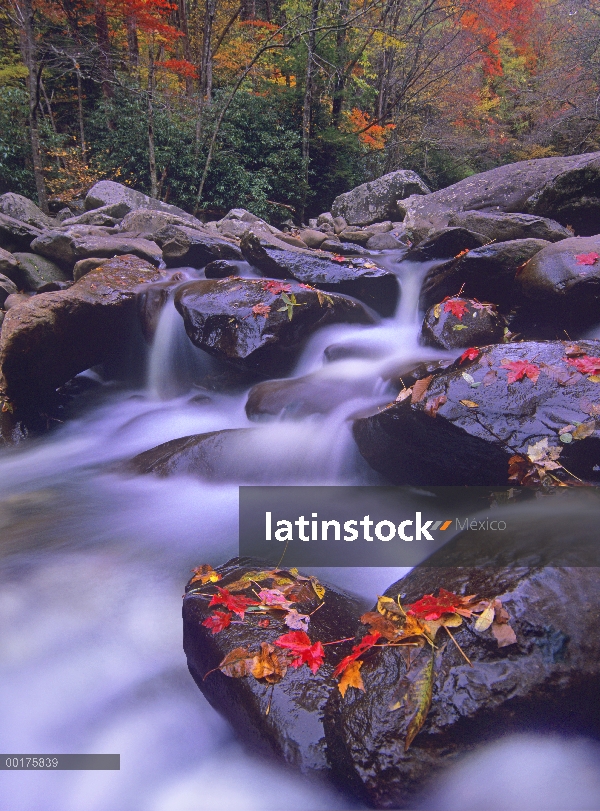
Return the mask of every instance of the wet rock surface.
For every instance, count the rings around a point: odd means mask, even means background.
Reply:
[[[118,255],[135,255],[158,266],[162,258],[162,252],[157,244],[149,240],[133,238],[123,235],[110,235],[80,234],[76,231],[50,231],[37,238],[32,243],[32,251],[50,259],[70,271],[78,260],[91,257],[98,258],[111,258]]]
[[[515,282],[515,276],[519,267],[548,245],[547,241],[532,239],[526,239],[500,243],[494,243],[472,250],[450,262],[441,264],[431,269],[425,278],[421,292],[420,307],[427,308],[441,301],[447,296],[457,296],[460,290],[467,296],[481,300],[494,302],[502,309],[507,309],[520,298],[520,291]]]
[[[539,216],[517,213],[478,211],[463,211],[452,215],[449,220],[449,226],[462,227],[477,232],[497,242],[503,242],[518,239],[541,239],[551,242],[556,242],[574,235],[568,229],[556,221]]]
[[[20,289],[38,292],[49,283],[70,281],[70,275],[54,263],[43,257],[32,253],[16,252],[12,255],[18,262],[18,267],[14,273],[14,279]]]
[[[421,332],[421,344],[446,349],[473,347],[502,342],[507,324],[506,320],[497,311],[495,305],[483,303],[469,299],[456,297],[446,302],[439,303],[430,308],[425,315]]]
[[[354,436],[361,453],[369,464],[395,484],[432,485],[466,484],[509,485],[509,458],[515,454],[527,455],[530,446],[545,438],[549,446],[560,449],[560,464],[584,481],[597,482],[600,478],[600,431],[596,425],[598,385],[577,370],[576,357],[566,358],[573,345],[558,341],[545,343],[528,342],[484,347],[474,355],[474,361],[466,358],[433,377],[421,400],[413,402],[408,398],[354,424]],[[569,425],[572,432],[579,422],[586,425],[582,438],[564,445],[559,436]],[[580,341],[577,345],[583,356],[599,357],[600,341]],[[525,374],[514,382],[508,382],[508,377],[519,373],[519,361],[534,366],[529,371],[535,381]],[[512,369],[505,364],[516,363]]]
[[[135,300],[140,286],[160,279],[163,274],[147,262],[131,255],[107,261],[102,267],[90,272],[67,290],[36,295],[11,308],[5,317],[0,338],[0,393],[18,406],[28,408],[44,402],[57,388],[79,373],[102,362],[119,349],[131,335],[136,319]]]
[[[275,376],[289,369],[310,335],[322,326],[335,323],[373,323],[373,316],[358,302],[344,296],[332,294],[325,298],[317,291],[307,289],[293,281],[285,283],[274,280],[234,279],[197,281],[184,285],[176,294],[175,305],[183,317],[187,333],[192,343],[217,358],[244,370],[263,376]],[[296,303],[285,304],[282,294],[289,298],[294,295]]]
[[[189,266],[195,268],[202,268],[209,262],[216,259],[241,259],[242,255],[236,244],[218,237],[206,230],[176,225],[168,225],[155,234],[156,241],[161,247],[164,260],[167,267]]]
[[[259,627],[259,617],[249,618],[214,635],[202,623],[213,610],[208,608],[209,598],[193,595],[191,590],[199,584],[188,585],[183,605],[184,647],[190,672],[196,683],[213,707],[226,717],[246,742],[256,749],[278,757],[305,772],[324,771],[328,769],[322,713],[336,682],[331,677],[335,659],[330,655],[315,675],[311,674],[305,665],[297,669],[289,668],[283,679],[273,686],[253,677],[231,678],[218,671],[205,675],[217,666],[227,654],[239,646],[258,652],[262,643],[270,643],[290,630],[282,620],[271,620],[268,628]],[[309,632],[311,639],[333,640],[353,635],[360,609],[354,599],[327,585],[326,600],[310,621]],[[224,588],[248,572],[265,571],[259,562],[246,558],[236,558],[216,570],[223,576],[217,585]],[[297,604],[300,613],[309,613],[319,606],[319,599],[308,591],[305,599]],[[203,587],[202,592],[216,592],[215,587]],[[256,597],[249,589],[247,596]]]
[[[399,170],[383,176],[374,181],[360,185],[351,191],[336,197],[332,205],[331,212],[334,218],[341,217],[350,225],[365,225],[382,220],[398,218],[398,212],[397,201],[413,195],[427,195],[430,190],[418,174],[409,170]]]
[[[552,568],[545,566],[503,568],[496,562],[504,559],[505,545],[517,545],[562,543],[565,535],[594,543],[597,512],[588,505],[577,516],[554,510],[551,504],[514,517],[502,540],[495,540],[493,531],[463,533],[387,590],[384,595],[401,600],[404,606],[441,587],[460,595],[475,594],[488,599],[499,598],[509,615],[518,643],[499,648],[490,632],[477,634],[468,620],[453,635],[472,663],[470,668],[450,640],[437,639],[431,710],[408,751],[403,750],[408,721],[404,708],[389,710],[398,699],[399,688],[406,673],[406,661],[397,648],[380,651],[366,661],[361,669],[365,691],[350,689],[344,698],[333,692],[325,713],[328,756],[338,780],[378,808],[414,808],[432,777],[477,745],[497,739],[516,731],[599,735],[600,713],[595,696],[600,685],[599,647],[600,634],[592,606],[597,604],[598,570],[594,568]],[[470,540],[489,550],[489,567],[465,567],[461,546],[468,535]],[[420,667],[418,658],[411,667]],[[429,657],[427,649],[419,657]]]
[[[359,266],[343,263],[338,263],[306,253],[280,250],[264,247],[254,235],[246,235],[241,242],[244,258],[266,276],[284,279],[292,279],[328,292],[354,297],[367,304],[382,315],[389,316],[394,313],[399,297],[399,288],[397,280],[393,273],[382,269],[369,262],[370,267]]]
[[[489,237],[463,227],[449,227],[436,231],[407,253],[406,258],[413,261],[424,261],[432,259],[455,257],[463,251],[479,248],[489,242]]]

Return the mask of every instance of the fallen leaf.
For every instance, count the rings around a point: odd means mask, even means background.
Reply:
[[[561,447],[556,446],[548,446],[548,438],[545,437],[535,443],[528,446],[527,455],[530,461],[540,468],[547,470],[559,469],[562,466],[555,461],[560,457],[562,451]]]
[[[591,416],[600,416],[600,404],[593,403],[589,398],[584,397],[579,401],[579,405],[582,412],[587,414]]]
[[[192,570],[194,576],[190,581],[190,585],[196,582],[200,582],[201,584],[205,584],[208,582],[216,582],[221,579],[221,575],[214,570],[213,567],[208,564],[204,564]]]
[[[544,363],[540,363],[540,369],[552,379],[559,383],[559,385],[565,386],[572,385],[581,379],[582,375],[576,371],[556,366],[552,366]]]
[[[467,360],[474,360],[480,355],[480,350],[476,348],[473,347],[466,349],[460,357],[459,362],[461,364]]]
[[[409,397],[411,397],[413,390],[411,386],[410,388],[406,388],[401,391],[400,392],[397,397],[395,401],[396,402],[402,402]]]
[[[343,672],[338,684],[338,688],[343,698],[349,686],[364,691],[364,686],[360,670],[363,664],[363,660],[355,660],[348,665]]]
[[[507,381],[509,384],[528,377],[535,384],[539,377],[540,371],[540,367],[527,361],[522,360],[509,361],[505,359],[501,362],[502,367],[508,370],[508,376]]]
[[[275,640],[274,644],[280,647],[290,650],[295,657],[291,663],[292,667],[299,668],[303,663],[307,665],[315,675],[324,660],[324,650],[321,642],[311,643],[310,639],[304,631],[299,630],[288,633],[279,637]]]
[[[287,626],[292,629],[307,631],[310,620],[310,616],[301,614],[295,609],[292,609],[288,611],[284,621]]]
[[[292,604],[280,590],[276,589],[262,589],[258,595],[263,604],[276,607],[287,608]]]
[[[372,633],[366,635],[352,648],[351,653],[342,659],[335,668],[332,675],[335,677],[339,676],[350,664],[376,645],[377,641],[381,638],[381,634],[377,631],[373,631]]]
[[[252,307],[253,316],[263,315],[266,320],[272,308],[268,305],[263,303],[258,303]]]
[[[213,635],[215,635],[229,626],[233,615],[230,613],[217,610],[202,622],[202,625],[210,629]]]
[[[505,623],[500,624],[496,622],[494,622],[491,627],[493,634],[497,641],[499,648],[507,646],[516,643],[517,641],[516,635],[513,629],[509,624]]]
[[[493,370],[489,370],[485,375],[482,382],[485,387],[492,385],[497,381],[497,372]]]
[[[449,299],[444,302],[444,312],[448,312],[450,313],[460,320],[461,320],[463,315],[468,311],[468,306],[463,300],[459,299]]]
[[[230,611],[236,614],[243,619],[245,611],[249,606],[260,605],[258,601],[239,595],[232,595],[227,588],[221,588],[217,586],[217,594],[213,595],[208,607],[215,605],[223,604]]]
[[[588,377],[588,381],[595,383],[600,383],[600,375],[592,375]]]
[[[326,589],[319,582],[316,577],[311,577],[310,582],[315,593],[319,601],[322,601],[326,593]]]
[[[474,627],[477,632],[485,632],[492,624],[495,617],[495,612],[494,601],[490,601],[488,606],[478,618],[475,623]]]
[[[575,257],[577,264],[582,265],[594,265],[600,257],[599,253],[592,252],[588,252],[590,253],[576,255]]]
[[[565,357],[564,360],[570,365],[576,368],[581,374],[596,375],[600,373],[600,358],[584,355],[584,356],[576,358]]]
[[[432,594],[426,595],[411,605],[406,606],[406,614],[414,616],[429,621],[434,621],[440,619],[444,613],[456,613],[456,608],[462,608],[465,603],[463,598],[440,587],[437,598]]]
[[[410,719],[407,728],[404,750],[407,751],[416,736],[423,726],[431,705],[433,688],[434,662],[433,650],[424,665],[416,671],[403,698],[403,703],[405,707],[405,716]]]
[[[229,677],[238,678],[244,677],[250,674],[252,670],[254,662],[254,657],[250,653],[247,648],[239,647],[228,653],[219,665],[218,669]]]
[[[591,421],[585,422],[577,426],[573,432],[573,439],[580,440],[586,438],[590,436],[595,432],[596,428],[596,424],[595,419]]]
[[[256,679],[263,679],[270,684],[274,684],[280,681],[285,675],[288,669],[289,661],[287,656],[270,644],[262,642],[260,652],[253,657],[251,673]]]
[[[467,399],[461,399],[459,402],[463,405],[467,407],[472,409],[479,408],[479,404]]]
[[[434,306],[433,310],[433,314],[436,319],[439,320],[441,313],[441,303],[440,305],[439,303]]]
[[[425,405],[424,409],[425,413],[434,418],[437,416],[438,409],[447,402],[447,397],[443,393],[432,398],[428,399]]]
[[[368,626],[372,632],[377,631],[381,637],[390,641],[396,639],[401,632],[401,628],[399,624],[376,611],[364,613],[361,617],[360,622]]]
[[[452,327],[452,328],[454,331],[458,331],[463,330],[468,328],[467,325],[461,324],[457,324]]]
[[[472,375],[469,374],[465,372],[462,372],[462,376],[464,380],[465,379],[467,383],[471,384],[475,382],[475,380]]]
[[[406,613],[398,602],[390,597],[382,596],[378,596],[377,608],[378,613],[389,618],[394,619],[402,618],[406,617]]]
[[[423,398],[433,378],[433,375],[429,375],[429,376],[416,381],[413,385],[412,390],[411,401],[411,405],[420,402]]]
[[[284,283],[280,281],[274,280],[268,280],[261,283],[264,290],[274,295],[279,295],[282,293],[286,293],[290,292],[292,288],[291,284]]]
[[[258,626],[264,628],[268,628],[270,625],[270,619],[268,618],[264,618],[260,620],[259,619]]]

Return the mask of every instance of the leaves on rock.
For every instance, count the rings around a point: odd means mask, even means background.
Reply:
[[[291,321],[293,317],[293,312],[294,308],[299,306],[303,306],[304,303],[297,302],[296,299],[295,294],[288,295],[284,292],[280,295],[284,303],[284,307],[278,308],[278,312],[287,312],[288,318]]]
[[[349,687],[353,687],[364,692],[365,689],[360,670],[363,664],[363,660],[355,660],[346,667],[342,674],[338,684],[338,688],[342,696],[345,697],[346,692]]]
[[[261,283],[264,290],[274,295],[279,295],[290,292],[292,288],[291,285],[277,280],[267,280]]]
[[[600,257],[599,253],[592,252],[588,252],[590,253],[576,255],[575,257],[577,264],[582,265],[594,265]]]
[[[273,645],[263,642],[261,645],[261,650],[253,657],[251,673],[256,679],[264,679],[267,683],[274,684],[280,681],[286,674],[289,664],[289,658]]]
[[[596,375],[600,373],[600,358],[584,355],[581,357],[574,358],[570,357],[565,357],[564,360],[570,365],[576,368],[581,374]]]
[[[466,407],[471,409],[475,409],[479,408],[479,404],[473,401],[466,399],[461,399],[459,402]]]
[[[299,668],[302,664],[306,664],[312,671],[314,675],[323,663],[324,659],[324,650],[320,640],[313,644],[307,634],[303,631],[293,631],[277,638],[274,644],[289,650],[295,657],[291,663],[292,667]]]
[[[310,616],[301,614],[295,609],[292,609],[287,612],[284,622],[290,629],[307,631],[310,620]]]
[[[447,397],[445,394],[441,394],[427,400],[424,409],[425,413],[434,418],[437,416],[438,409],[447,402]]]
[[[262,303],[258,303],[252,307],[252,312],[254,317],[261,315],[266,319],[271,311],[271,307],[269,305]]]
[[[444,302],[444,312],[450,313],[460,320],[461,320],[464,314],[468,312],[468,306],[463,300],[459,299],[454,299],[450,298]]]
[[[412,390],[411,399],[411,403],[414,404],[419,402],[423,399],[428,388],[433,378],[433,374],[426,377],[416,381],[413,385]]]
[[[211,582],[216,582],[221,579],[221,575],[214,570],[213,567],[208,564],[204,564],[192,570],[194,576],[190,581],[190,585],[197,582],[204,584]]]
[[[540,367],[525,360],[519,360],[511,361],[504,359],[501,363],[502,367],[508,371],[507,383],[514,383],[527,377],[535,384],[540,376]]]
[[[245,677],[251,673],[254,663],[254,658],[247,648],[242,647],[238,647],[226,655],[219,665],[218,668],[221,672],[230,677],[235,678]]]
[[[406,752],[416,736],[421,729],[428,714],[432,701],[434,669],[434,656],[433,652],[421,661],[418,667],[413,668],[402,680],[399,686],[399,699],[389,708],[393,710],[404,708],[404,715],[407,722],[404,748]]]
[[[217,587],[217,594],[213,595],[209,603],[209,607],[222,604],[230,611],[236,614],[242,619],[246,610],[249,606],[257,605],[261,604],[257,601],[240,595],[232,595],[228,589]]]
[[[220,611],[217,610],[202,622],[202,625],[210,629],[213,635],[218,633],[228,627],[231,623],[232,613]]]
[[[473,347],[466,349],[460,357],[459,362],[461,364],[467,360],[471,361],[477,359],[480,353],[479,349]]]

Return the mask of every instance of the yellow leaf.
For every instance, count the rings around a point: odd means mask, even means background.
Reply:
[[[592,375],[588,377],[588,381],[595,383],[600,383],[600,375]]]
[[[590,436],[595,432],[596,426],[595,420],[582,423],[576,427],[576,428],[573,432],[573,438],[577,440],[581,440]]]
[[[441,625],[448,627],[460,627],[462,624],[462,618],[457,612],[452,614],[444,614],[441,619]]]
[[[434,317],[439,320],[441,313],[441,303],[440,305],[439,303],[434,306],[433,311]]]
[[[432,655],[412,683],[405,698],[407,714],[412,711],[412,716],[408,726],[405,741],[405,752],[409,748],[412,742],[422,727],[429,711],[432,699],[434,664],[433,650]]]
[[[319,582],[316,578],[312,577],[311,576],[310,581],[314,591],[320,601],[322,601],[326,592],[326,590]]]
[[[362,660],[355,660],[348,665],[343,672],[338,684],[338,688],[343,698],[349,686],[364,691],[364,685],[360,672],[363,662]]]
[[[406,615],[402,608],[394,599],[379,595],[377,605],[377,611],[384,616],[392,619],[405,618]]]
[[[464,399],[460,399],[460,403],[469,408],[479,408],[479,404],[470,400]]]
[[[495,611],[494,606],[494,601],[491,601],[490,603],[477,620],[474,627],[476,631],[483,632],[487,630],[491,625],[494,620]]]

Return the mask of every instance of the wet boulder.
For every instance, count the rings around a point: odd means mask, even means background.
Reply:
[[[18,260],[14,258],[13,254],[0,248],[0,273],[4,274],[11,278],[13,273],[18,269]]]
[[[204,274],[207,279],[217,279],[237,276],[239,272],[238,266],[230,260],[214,260],[204,267]]]
[[[73,216],[66,217],[61,220],[62,225],[68,227],[76,225],[83,225],[106,226],[113,227],[129,212],[129,208],[126,203],[121,202],[108,205]]]
[[[0,307],[3,307],[6,300],[11,294],[18,294],[18,289],[12,280],[0,273]]]
[[[189,216],[185,218],[177,214],[170,212],[143,208],[134,210],[124,216],[120,225],[121,231],[134,235],[144,236],[144,238],[154,238],[154,235],[162,229],[169,225],[177,225],[194,228],[200,230],[204,230],[204,225],[201,221]]]
[[[88,258],[112,258],[119,255],[133,255],[157,265],[161,263],[162,253],[157,244],[149,240],[132,238],[126,235],[88,234],[80,234],[76,231],[48,231],[33,241],[31,247],[33,251],[55,262],[62,267],[70,271],[78,260]]]
[[[373,262],[360,260],[341,262],[333,262],[328,258],[322,258],[309,252],[282,250],[263,246],[256,236],[248,234],[240,241],[244,258],[266,276],[284,279],[292,279],[328,292],[351,296],[360,300],[382,315],[391,316],[395,311],[399,297],[398,281],[393,273],[375,266]]]
[[[509,458],[519,454],[533,474],[542,473],[546,462],[554,475],[561,476],[561,465],[581,480],[594,483],[600,480],[600,423],[596,424],[598,385],[594,376],[596,367],[600,373],[600,341],[580,341],[577,345],[557,341],[545,343],[528,342],[490,346],[468,350],[447,370],[414,386],[409,396],[377,413],[354,422],[354,436],[361,454],[371,466],[395,484],[430,485],[509,485]],[[542,467],[538,471],[531,459],[532,455]],[[561,461],[553,468],[553,455]]]
[[[430,807],[422,801],[433,778],[477,746],[520,732],[599,736],[600,712],[596,697],[600,684],[600,632],[592,606],[597,605],[598,570],[586,565],[560,568],[535,563],[542,548],[562,544],[566,536],[590,545],[596,543],[597,505],[583,502],[576,508],[561,508],[553,495],[549,503],[530,502],[528,510],[506,514],[508,529],[502,532],[466,530],[384,592],[386,597],[400,598],[404,607],[442,588],[462,596],[475,594],[487,600],[499,599],[517,641],[499,647],[491,631],[473,631],[474,619],[464,619],[461,627],[450,630],[473,666],[469,666],[448,636],[439,631],[432,681],[431,706],[424,723],[407,751],[404,745],[412,713],[408,700],[393,710],[406,688],[424,673],[431,656],[428,647],[412,658],[410,674],[401,648],[388,648],[371,655],[360,668],[365,690],[349,689],[344,698],[334,691],[324,714],[328,753],[337,780],[353,790],[372,808]],[[506,548],[529,549],[528,566],[506,568]],[[485,549],[487,565],[470,566],[465,563],[464,547]]]
[[[516,283],[523,296],[523,314],[544,313],[555,326],[576,329],[600,322],[600,236],[580,238],[570,238],[544,248],[522,267],[517,274]]]
[[[193,224],[198,221],[194,217],[178,207],[165,203],[114,181],[103,180],[95,184],[88,192],[85,199],[85,210],[89,211],[107,206],[121,205],[124,217],[128,212],[144,209],[163,212],[175,215]]]
[[[19,263],[18,268],[15,272],[14,279],[20,289],[38,292],[48,283],[70,281],[70,275],[64,271],[54,263],[47,259],[39,255],[25,252],[15,252],[14,257]]]
[[[258,577],[263,588],[285,590],[297,611],[305,616],[314,611],[307,632],[311,641],[342,639],[353,633],[360,610],[354,599],[328,585],[321,603],[309,580],[296,580],[297,575],[280,572],[277,581],[263,578],[268,569],[261,563],[248,558],[237,558],[216,569],[221,578],[217,583],[198,587],[198,582],[188,584],[183,604],[184,647],[190,672],[199,688],[214,708],[228,719],[236,731],[253,749],[281,759],[304,772],[326,772],[328,768],[323,720],[323,710],[335,685],[332,674],[336,659],[331,647],[326,649],[325,661],[313,675],[306,664],[296,668],[280,664],[286,659],[271,662],[280,670],[262,669],[268,676],[256,678],[251,674],[238,678],[226,675],[217,668],[225,657],[237,648],[246,648],[252,655],[261,651],[261,646],[271,645],[270,654],[284,654],[284,649],[274,645],[275,640],[291,631],[284,621],[287,612],[274,610],[271,614],[246,612],[243,619],[216,633],[204,625],[208,617],[225,606],[209,607],[210,594],[217,594],[217,587],[238,589],[233,593],[256,601],[255,587],[250,578]],[[246,576],[248,580],[246,590],[241,580]]]
[[[535,159],[502,166],[467,178],[446,188],[425,196],[415,195],[398,203],[407,228],[439,228],[448,225],[450,218],[458,212],[476,210],[527,213],[553,219],[565,226],[572,226],[576,234],[587,235],[595,233],[600,212],[600,152],[581,155]]]
[[[407,253],[406,258],[413,261],[425,261],[433,259],[455,257],[463,251],[479,248],[489,242],[488,238],[481,234],[462,227],[449,227],[436,231]]]
[[[34,239],[42,235],[42,231],[36,227],[15,219],[5,214],[0,213],[0,247],[7,251],[21,250],[28,251]]]
[[[426,276],[421,291],[420,304],[422,308],[428,308],[448,296],[456,296],[460,291],[469,297],[496,303],[502,309],[508,309],[520,296],[519,288],[515,284],[515,276],[520,266],[549,244],[545,240],[525,239],[501,243],[494,243],[473,249],[451,261],[433,267]]]
[[[490,240],[498,242],[505,242],[518,239],[541,239],[551,242],[557,242],[573,235],[568,229],[556,221],[542,217],[528,214],[487,211],[462,211],[450,216],[449,226],[465,228],[484,235]]]
[[[367,225],[378,221],[399,219],[397,201],[407,198],[412,195],[427,195],[430,191],[420,176],[411,170],[399,170],[383,176],[373,181],[361,185],[348,192],[336,197],[332,205],[331,212],[334,218],[343,217],[349,225]]]
[[[325,325],[336,323],[374,323],[373,317],[363,305],[348,297],[334,294],[326,295],[295,282],[235,278],[218,280],[195,281],[182,286],[175,296],[175,305],[183,317],[187,333],[193,344],[217,358],[243,370],[270,377],[289,371],[309,336]]]
[[[66,290],[36,295],[11,308],[4,321],[0,341],[0,394],[20,407],[32,407],[42,403],[60,386],[79,373],[106,360],[114,354],[122,352],[124,344],[131,336],[136,324],[136,298],[141,285],[162,279],[163,274],[147,262],[133,256],[123,256],[108,261],[101,267],[92,271]]]
[[[186,266],[196,268],[202,268],[208,263],[216,259],[229,259],[238,260],[242,258],[241,253],[236,244],[216,236],[208,230],[176,225],[167,225],[155,234],[156,241],[161,246],[164,260],[168,267]]]
[[[421,344],[449,350],[458,348],[475,347],[502,342],[507,324],[503,316],[499,314],[495,305],[465,298],[455,297],[444,302],[439,303],[430,308],[425,315],[421,332]]]

